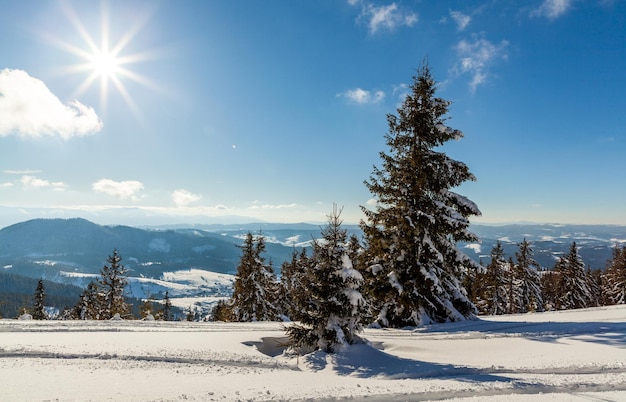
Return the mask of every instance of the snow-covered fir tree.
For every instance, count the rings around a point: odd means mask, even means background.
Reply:
[[[102,296],[102,309],[100,313],[100,319],[109,319],[119,314],[121,318],[127,318],[130,314],[130,309],[124,298],[124,289],[127,284],[126,275],[128,271],[121,263],[122,258],[115,249],[112,255],[108,256],[107,260],[108,266],[106,263],[101,271],[101,276],[99,283]]]
[[[497,241],[490,254],[491,261],[486,267],[484,273],[478,275],[479,288],[477,292],[476,306],[482,314],[499,315],[507,313],[510,300],[509,294],[510,284],[510,266],[505,257],[501,242]]]
[[[585,265],[579,254],[577,244],[573,242],[568,253],[558,261],[555,268],[560,274],[559,278],[560,280],[558,289],[559,293],[557,304],[557,309],[575,309],[588,307],[592,298],[587,276],[585,270]]]
[[[551,311],[557,309],[558,307],[560,296],[560,291],[561,273],[555,270],[548,270],[541,272],[540,277],[544,310]]]
[[[299,322],[286,328],[286,332],[290,339],[292,350],[303,351],[319,349],[332,353],[358,340],[357,333],[362,330],[361,318],[365,302],[359,290],[363,279],[360,273],[354,269],[347,251],[347,231],[341,227],[340,211],[335,207],[326,227],[321,230],[322,239],[313,243],[313,254],[309,263],[301,265],[306,271],[299,275],[298,285],[291,291],[298,294],[294,299],[300,312],[297,317]]]
[[[515,253],[516,261],[513,272],[515,284],[515,292],[514,303],[512,307],[512,312],[517,313],[536,312],[543,311],[543,299],[540,279],[538,271],[540,268],[539,264],[534,260],[532,247],[525,237],[519,245],[519,250]]]
[[[450,190],[467,181],[476,179],[466,165],[449,157],[437,148],[449,141],[462,138],[461,131],[447,127],[445,115],[451,102],[435,96],[436,84],[427,65],[420,68],[409,89],[409,93],[395,115],[387,115],[389,130],[385,137],[389,152],[381,152],[382,167],[375,167],[366,185],[377,202],[374,211],[362,206],[367,219],[361,223],[371,259],[368,265],[372,275],[377,279],[376,290],[372,290],[378,323],[384,326],[399,327],[424,323],[462,320],[473,315],[476,311],[461,283],[463,277],[470,269],[479,269],[478,265],[457,248],[457,242],[475,242],[478,238],[468,230],[470,216],[480,214],[478,207],[467,198]]]
[[[45,311],[45,298],[46,294],[44,286],[43,279],[39,279],[33,299],[33,303],[32,318],[35,320],[43,320],[47,319],[47,315]]]
[[[212,308],[210,317],[211,321],[224,321],[224,322],[232,320],[232,310],[229,304],[230,300],[226,301],[227,300],[219,300]]]
[[[280,290],[279,300],[282,313],[292,320],[299,320],[302,312],[300,306],[304,305],[305,301],[303,300],[307,294],[305,276],[311,270],[307,267],[312,261],[307,255],[306,247],[299,251],[294,248],[291,255],[291,259],[283,263],[281,267]]]
[[[276,278],[270,263],[266,263],[262,254],[265,252],[265,238],[261,236],[254,236],[248,231],[243,245],[239,246],[242,250],[242,255],[237,270],[231,304],[232,312],[234,321],[269,321],[278,320],[278,309],[276,305]]]
[[[619,247],[615,246],[613,250],[612,257],[609,261],[603,276],[602,292],[606,299],[606,304],[626,304],[626,246]]]
[[[80,295],[78,304],[76,305],[74,309],[76,313],[75,315],[77,319],[86,320],[95,320],[100,319],[102,300],[102,296],[99,292],[98,285],[93,281],[88,284],[86,289]]]

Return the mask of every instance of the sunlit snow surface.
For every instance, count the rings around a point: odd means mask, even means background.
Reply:
[[[489,317],[479,320],[400,330],[368,329],[362,334],[370,343],[354,346],[334,355],[319,353],[296,357],[283,354],[284,334],[279,323],[207,323],[126,321],[118,322],[81,322],[0,320],[0,400],[122,400],[126,401],[165,400],[341,400],[398,401],[411,400],[523,401],[527,400],[626,401],[626,306],[565,312]]]

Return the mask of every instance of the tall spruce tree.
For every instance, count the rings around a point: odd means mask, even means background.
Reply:
[[[579,254],[577,246],[575,242],[573,242],[568,253],[559,260],[556,265],[556,270],[560,272],[559,293],[557,304],[559,309],[575,309],[589,307],[592,297],[585,269],[585,265]]]
[[[242,255],[238,266],[231,303],[234,321],[269,321],[278,320],[278,309],[276,305],[276,278],[271,265],[267,263],[262,255],[265,251],[265,240],[263,236],[254,236],[248,231],[243,245],[239,246],[242,250]]]
[[[612,257],[609,261],[603,276],[602,292],[606,300],[605,304],[626,304],[626,246],[619,247],[616,245],[613,250]]]
[[[35,293],[33,299],[33,307],[32,318],[35,320],[43,320],[47,319],[47,315],[45,311],[45,298],[46,294],[44,286],[43,279],[40,279],[38,282]]]
[[[470,216],[480,214],[478,207],[467,198],[450,190],[467,181],[476,180],[466,165],[449,157],[437,148],[449,141],[463,137],[461,131],[446,126],[448,108],[451,102],[435,96],[436,84],[427,65],[419,69],[410,88],[410,92],[397,110],[398,115],[389,114],[387,118],[389,130],[385,138],[390,151],[380,153],[382,168],[375,167],[366,185],[377,202],[375,211],[362,207],[367,220],[360,222],[369,248],[369,268],[376,281],[376,290],[372,290],[379,325],[399,327],[424,323],[462,320],[473,315],[476,311],[461,283],[468,270],[481,268],[457,248],[457,241],[472,242],[478,239],[468,230]]]
[[[326,227],[321,230],[322,239],[313,243],[313,253],[310,263],[301,266],[307,270],[300,274],[298,285],[293,291],[300,295],[295,298],[301,313],[297,316],[299,323],[285,328],[293,349],[303,351],[319,349],[331,353],[357,340],[357,333],[362,330],[361,318],[365,302],[359,290],[363,280],[362,276],[353,266],[348,254],[347,231],[341,227],[340,211],[335,207]]]
[[[539,264],[534,260],[532,247],[525,237],[519,245],[519,249],[515,254],[516,258],[516,262],[514,270],[515,285],[516,289],[513,310],[514,313],[522,313],[543,311],[543,301],[540,277],[538,271],[540,268]]]
[[[100,315],[100,319],[108,319],[113,318],[117,313],[122,318],[128,318],[130,314],[130,309],[124,298],[124,289],[127,284],[126,275],[128,271],[121,263],[122,258],[115,248],[113,254],[108,256],[107,261],[108,265],[105,264],[101,271],[101,277],[99,280],[102,296],[102,309]]]

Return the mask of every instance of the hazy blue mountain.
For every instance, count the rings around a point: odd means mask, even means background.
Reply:
[[[502,243],[506,256],[514,257],[520,242],[525,238],[531,243],[535,253],[535,258],[542,267],[553,268],[558,258],[568,251],[569,246],[575,241],[586,266],[593,269],[604,268],[608,259],[611,258],[612,248],[617,244],[626,244],[626,226],[608,225],[569,225],[547,224],[526,224],[522,225],[503,225],[499,226],[485,225],[472,225],[471,230],[481,238],[481,244],[462,245],[464,252],[477,261],[483,260],[486,265],[489,261],[489,253],[498,240]]]

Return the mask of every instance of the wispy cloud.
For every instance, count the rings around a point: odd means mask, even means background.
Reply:
[[[248,208],[250,209],[279,209],[289,209],[294,208],[298,206],[298,204],[294,203],[290,203],[292,204],[278,204],[274,205],[270,204],[258,205],[253,205]]]
[[[56,191],[64,191],[67,187],[66,183],[60,182],[51,182],[47,180],[41,179],[37,177],[29,175],[25,175],[19,180],[25,188],[35,188],[33,189],[42,188],[50,188]]]
[[[536,16],[545,17],[549,19],[555,19],[561,16],[566,13],[572,4],[572,0],[544,0],[542,4],[531,12],[531,16]]]
[[[409,11],[401,10],[395,2],[388,5],[377,6],[367,1],[352,0],[348,0],[348,3],[353,6],[361,5],[361,12],[357,20],[365,20],[370,33],[375,34],[382,30],[392,31],[398,27],[403,26],[413,26],[418,20],[417,14]]]
[[[23,175],[28,175],[37,174],[43,172],[40,170],[26,169],[24,170],[3,170],[2,172],[6,174]]]
[[[136,200],[140,199],[139,193],[144,189],[143,183],[134,180],[122,181],[116,181],[109,179],[102,179],[92,184],[92,189],[97,192],[106,194],[123,200],[127,199]]]
[[[0,136],[15,135],[28,138],[36,138],[46,136],[56,136],[66,139],[76,136],[82,136],[92,134],[101,130],[103,125],[93,108],[84,105],[77,101],[64,104],[52,93],[42,81],[31,76],[23,70],[3,69],[0,73],[0,123]]]
[[[199,201],[202,197],[201,195],[197,195],[183,189],[177,189],[172,194],[172,199],[174,203],[177,207],[185,207],[194,202]]]
[[[489,75],[489,69],[492,64],[498,60],[507,58],[508,41],[503,40],[499,43],[495,44],[481,36],[473,36],[471,40],[462,40],[457,44],[456,49],[459,60],[454,69],[460,74],[468,74],[471,76],[470,85],[471,90],[475,91],[478,86],[485,83]]]
[[[385,93],[382,91],[377,91],[373,92],[365,90],[360,88],[356,88],[337,94],[338,97],[343,97],[348,99],[353,102],[360,104],[368,104],[377,103],[381,101],[385,98]]]
[[[0,188],[9,188],[14,186],[15,185],[11,182],[6,182],[1,184],[0,183]]]
[[[471,17],[462,13],[458,11],[456,11],[450,10],[450,16],[452,19],[456,24],[459,31],[463,31],[469,24],[471,21]]]

